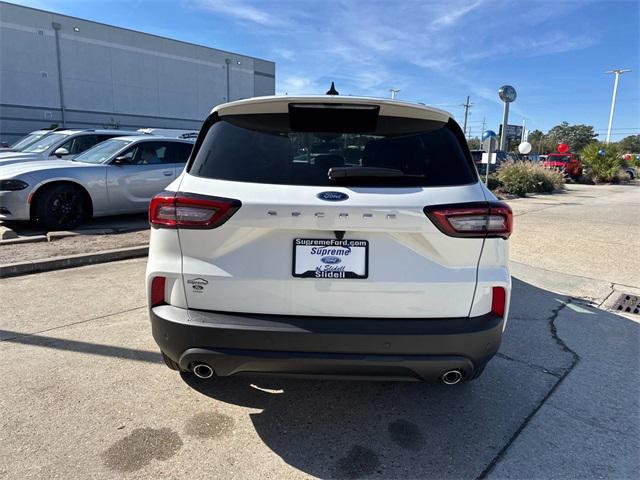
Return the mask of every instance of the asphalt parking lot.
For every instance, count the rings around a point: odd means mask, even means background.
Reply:
[[[432,384],[319,381],[243,377],[204,381],[177,374],[164,366],[151,336],[143,293],[144,258],[0,280],[0,379],[0,478],[334,478],[635,478],[640,468],[640,389],[637,373],[640,362],[640,326],[637,315],[622,316],[604,309],[616,294],[640,288],[639,186],[585,187],[572,185],[567,193],[512,201],[516,217],[512,248],[514,284],[510,317],[502,348],[479,380],[452,387]]]

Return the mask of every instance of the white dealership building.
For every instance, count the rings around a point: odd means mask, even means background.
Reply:
[[[76,128],[117,128],[128,129],[144,127],[197,129],[213,106],[230,100],[275,94],[275,63],[270,61],[36,9],[0,2],[0,139],[10,143],[26,133],[53,124]]]

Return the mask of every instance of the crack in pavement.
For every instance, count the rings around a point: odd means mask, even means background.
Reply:
[[[17,338],[36,335],[71,326],[73,326],[89,322],[106,318],[124,313],[126,313],[141,309],[146,307],[146,305],[143,305],[124,310],[82,320],[79,321],[53,327],[38,331],[21,333],[20,334],[5,338],[0,338],[0,343],[7,341],[13,340]]]
[[[568,347],[564,341],[559,337],[555,321],[562,310],[572,303],[572,299],[570,298],[552,311],[548,319],[551,336],[559,347],[565,352],[569,353],[572,357],[571,365],[562,372],[558,378],[558,380],[536,406],[527,416],[502,448],[498,452],[480,474],[475,479],[480,480],[486,479],[496,466],[504,457],[509,448],[515,441],[530,422],[562,383],[569,373],[573,370],[580,360],[579,355]]]
[[[569,411],[560,407],[557,405],[550,405],[550,408],[554,409],[564,414],[568,417],[577,421],[595,428],[613,433],[617,435],[621,435],[626,437],[633,441],[637,441],[636,436],[626,431],[608,427],[608,426],[599,423],[580,415],[576,415],[575,412]]]
[[[543,373],[551,375],[557,378],[561,378],[561,374],[552,371],[541,365],[536,364],[528,362],[527,361],[515,358],[499,352],[496,355],[496,357],[500,358],[525,365],[531,368],[542,372]]]
[[[604,304],[611,296],[615,291],[615,283],[610,283],[609,287],[610,289],[610,291],[604,298],[597,306],[599,308],[601,308]]]
[[[514,217],[518,217],[526,215],[530,213],[535,213],[543,211],[559,206],[558,204],[554,204],[541,208],[537,209],[533,209],[519,213],[514,213]]]

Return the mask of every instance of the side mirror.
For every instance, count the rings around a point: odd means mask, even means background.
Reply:
[[[69,151],[65,148],[61,147],[54,151],[54,155],[59,158],[60,158],[63,156],[69,155]]]
[[[120,156],[118,157],[117,157],[113,160],[112,164],[120,166],[129,164],[130,163],[130,159],[124,156]]]

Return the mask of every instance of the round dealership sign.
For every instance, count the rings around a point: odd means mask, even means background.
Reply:
[[[485,131],[482,137],[482,139],[483,141],[488,139],[489,138],[496,138],[496,136],[495,132],[491,130],[486,130],[488,131]]]
[[[532,149],[532,145],[528,142],[522,142],[518,147],[518,149],[519,153],[525,155],[530,153]]]
[[[498,93],[501,100],[507,103],[510,103],[516,100],[517,96],[516,89],[512,86],[508,85],[504,85],[499,89]]]

